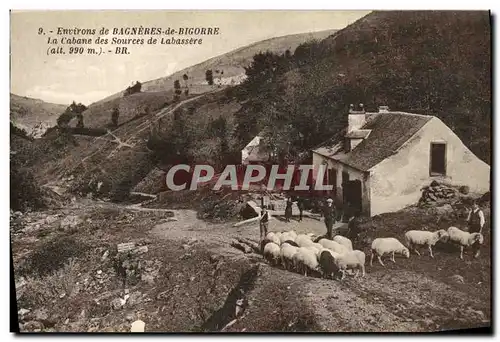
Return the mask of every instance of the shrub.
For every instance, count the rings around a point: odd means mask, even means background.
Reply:
[[[13,210],[25,211],[29,209],[37,209],[42,208],[45,206],[42,192],[33,175],[29,169],[20,166],[18,162],[14,161],[11,161],[10,174],[10,208]]]
[[[21,267],[21,274],[43,277],[57,271],[62,268],[70,259],[82,256],[89,248],[89,246],[69,236],[63,236],[62,238],[58,238],[51,240],[35,249]]]
[[[26,284],[19,301],[23,306],[32,307],[36,307],[45,306],[53,300],[58,298],[63,294],[70,296],[73,294],[77,281],[78,274],[81,270],[80,266],[74,259],[70,259],[62,268],[43,277],[32,276],[28,276],[25,278]]]

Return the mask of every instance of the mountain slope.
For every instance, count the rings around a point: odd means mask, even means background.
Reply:
[[[264,94],[258,96],[263,100],[257,105],[265,109],[276,103],[282,104],[279,111],[288,113],[288,121],[305,137],[302,142],[294,142],[303,149],[311,148],[332,136],[345,124],[349,103],[363,103],[368,110],[375,110],[380,105],[387,105],[393,110],[435,115],[444,121],[478,157],[489,163],[491,147],[490,135],[491,123],[491,43],[490,39],[491,29],[489,13],[485,11],[384,11],[371,13],[315,45],[313,57],[307,64],[286,73]],[[255,108],[242,108],[247,113],[266,113]],[[263,128],[257,127],[254,133]]]
[[[41,100],[16,95],[11,93],[10,96],[10,120],[18,127],[26,130],[28,134],[38,137],[49,127],[55,126],[57,119],[64,111],[68,105],[48,103]]]
[[[101,128],[110,122],[111,112],[117,107],[120,113],[119,123],[125,122],[134,118],[147,110],[153,112],[159,110],[172,102],[174,81],[178,79],[183,88],[185,84],[182,75],[187,74],[189,78],[188,82],[190,95],[197,95],[219,89],[219,83],[224,87],[240,83],[245,77],[245,67],[250,64],[254,55],[261,51],[269,51],[274,53],[281,54],[288,50],[292,53],[298,45],[311,40],[320,40],[334,34],[336,30],[323,31],[298,34],[268,39],[232,51],[187,68],[168,76],[145,82],[142,85],[141,92],[123,98],[123,92],[115,94],[94,103],[83,113],[85,126],[92,128]],[[205,79],[205,70],[213,70],[214,85],[208,85]],[[76,126],[76,119],[69,125]],[[184,93],[181,98],[185,98]]]
[[[228,153],[239,152],[239,146],[230,135],[242,119],[252,118],[259,124],[247,129],[253,135],[262,129],[262,119],[279,111],[287,120],[275,124],[276,130],[290,125],[295,128],[301,140],[287,137],[299,150],[306,151],[336,134],[346,121],[349,104],[363,102],[368,110],[376,110],[377,105],[389,105],[391,109],[436,115],[452,128],[470,149],[488,163],[491,145],[490,136],[490,30],[488,12],[374,12],[328,38],[310,46],[314,51],[305,63],[294,62],[290,65],[301,65],[285,72],[260,85],[244,83],[237,87],[215,88],[213,93],[200,96],[192,101],[182,96],[179,104],[163,103],[162,95],[169,92],[145,92],[91,106],[85,115],[85,125],[109,109],[118,105],[125,118],[120,113],[119,128],[112,132],[119,140],[110,135],[79,142],[68,155],[47,167],[40,167],[46,182],[57,175],[74,174],[81,184],[74,187],[82,190],[89,184],[110,181],[110,187],[120,192],[132,188],[150,169],[159,152],[171,152],[173,144],[181,150],[180,155],[196,163],[220,163]],[[135,116],[146,105],[150,106],[150,115]],[[157,141],[151,146],[151,137],[156,135]],[[161,159],[166,166],[169,160]]]
[[[254,55],[259,52],[269,51],[275,53],[284,53],[287,49],[293,52],[297,46],[303,43],[314,39],[321,40],[333,34],[338,30],[329,30],[297,34],[273,38],[251,44],[229,52],[176,72],[171,75],[148,81],[143,83],[142,91],[151,92],[172,91],[174,81],[178,80],[183,84],[182,76],[186,73],[189,77],[189,82],[192,94],[196,94],[211,90],[211,88],[207,86],[205,78],[205,71],[211,69],[214,73],[214,81],[217,82],[218,75],[215,70],[223,71],[224,73],[221,77],[223,81],[231,84],[230,78],[234,78],[235,83],[239,83],[240,79],[245,73],[244,67],[250,64]],[[99,101],[97,103],[105,102],[121,96],[124,93],[119,93],[110,96]]]

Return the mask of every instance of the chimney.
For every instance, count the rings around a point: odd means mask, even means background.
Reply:
[[[355,109],[353,104],[350,104],[350,107],[348,117],[348,132],[359,129],[364,125],[366,121],[366,117],[364,107],[362,103],[360,103],[357,109]]]
[[[389,113],[389,107],[384,105],[385,106],[379,106],[378,109],[378,113]]]

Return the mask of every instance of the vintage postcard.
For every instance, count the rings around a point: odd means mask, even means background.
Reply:
[[[491,333],[492,318],[491,161],[492,108],[491,13],[487,11],[125,10],[64,11],[12,10],[10,14],[10,230],[13,279],[11,285],[14,327],[16,332],[143,332],[238,332],[421,333],[441,331]]]

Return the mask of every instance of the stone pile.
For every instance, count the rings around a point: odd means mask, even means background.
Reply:
[[[449,201],[455,199],[458,195],[458,191],[454,188],[434,181],[428,186],[421,188],[422,194],[418,204],[431,205],[437,202]]]

